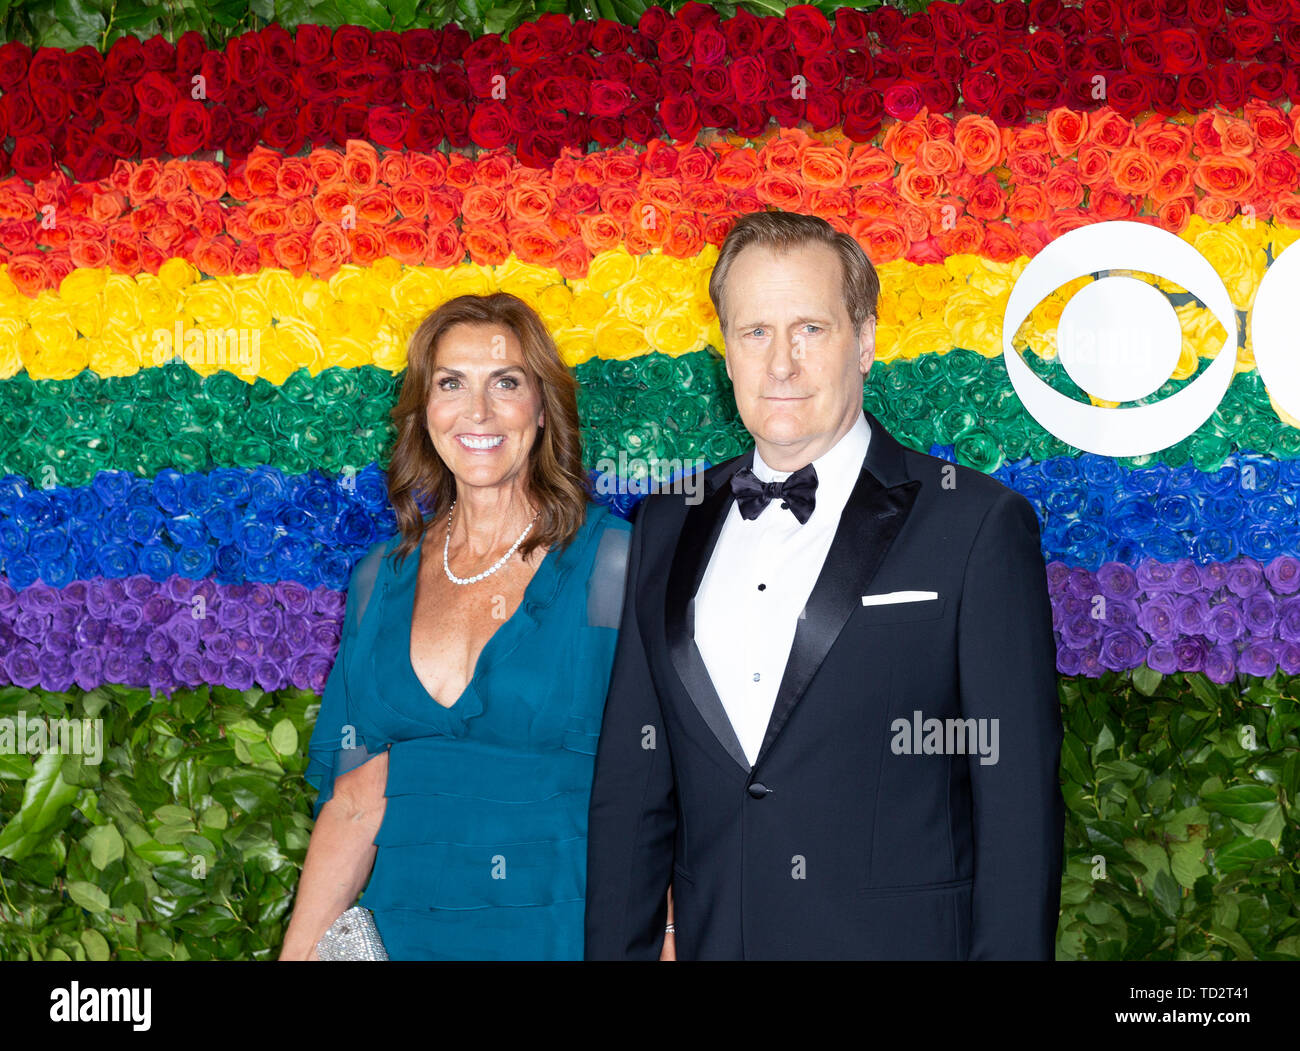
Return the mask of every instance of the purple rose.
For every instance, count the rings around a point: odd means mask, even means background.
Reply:
[[[1132,628],[1124,627],[1107,631],[1103,639],[1099,658],[1102,665],[1111,670],[1119,671],[1133,668],[1141,664],[1145,655],[1145,641],[1139,632]]]
[[[299,582],[290,580],[278,582],[275,586],[274,590],[278,604],[290,614],[302,614],[310,611],[312,600],[311,591]]]
[[[1252,676],[1267,677],[1272,675],[1276,669],[1277,663],[1277,657],[1272,643],[1260,640],[1256,640],[1249,643],[1240,654],[1238,667],[1241,672]]]
[[[0,580],[0,615],[9,615],[13,610],[17,603],[17,593],[5,580]]]
[[[1198,672],[1203,669],[1208,648],[1202,638],[1196,637],[1183,637],[1176,642],[1174,647],[1178,662],[1178,670],[1185,672]]]
[[[1098,654],[1098,648],[1095,644],[1084,650],[1080,651],[1080,674],[1090,678],[1100,678],[1103,670]]]
[[[1231,680],[1235,673],[1235,665],[1236,655],[1233,648],[1223,643],[1219,643],[1212,648],[1206,657],[1204,670],[1207,677],[1215,683],[1222,684]]]
[[[1271,588],[1279,594],[1290,595],[1300,588],[1300,559],[1287,555],[1279,555],[1271,560],[1264,569],[1264,574]],[[0,601],[0,609],[4,608]]]
[[[1069,592],[1076,597],[1090,601],[1093,596],[1098,593],[1098,584],[1093,574],[1082,568],[1076,567],[1071,571],[1069,581]]]
[[[1239,638],[1243,630],[1243,621],[1239,602],[1234,598],[1224,598],[1211,608],[1205,634],[1213,642],[1223,643],[1232,642]]]
[[[1140,609],[1135,599],[1111,599],[1106,601],[1105,609],[1104,622],[1108,628],[1136,628]]]
[[[1221,589],[1226,583],[1229,569],[1221,562],[1209,562],[1198,566],[1202,587],[1212,593]]]
[[[1187,595],[1199,592],[1202,586],[1201,577],[1196,565],[1191,559],[1183,558],[1172,563],[1174,589],[1178,594]]]
[[[1064,589],[1068,580],[1070,572],[1070,567],[1059,560],[1053,560],[1046,565],[1046,573],[1048,581],[1049,592],[1053,594]],[[4,605],[0,604],[0,612]]]
[[[1156,642],[1148,649],[1146,661],[1149,667],[1161,674],[1170,674],[1178,670],[1178,659],[1174,646],[1168,642]]]
[[[1300,674],[1300,644],[1293,642],[1278,643],[1278,660],[1279,668],[1284,674],[1291,675]]]
[[[1277,618],[1276,599],[1267,591],[1261,591],[1243,599],[1242,610],[1247,629],[1251,635],[1260,638],[1272,638]]]
[[[1235,559],[1230,565],[1227,580],[1227,587],[1235,594],[1243,598],[1256,593],[1264,587],[1263,573],[1260,566],[1255,560],[1243,557]]]
[[[1128,566],[1118,562],[1106,562],[1098,569],[1096,577],[1101,593],[1109,599],[1124,599],[1136,597],[1137,589],[1136,576]]]
[[[1138,587],[1149,594],[1175,589],[1173,564],[1163,563],[1153,559],[1143,559],[1137,567],[1136,576]]]
[[[1075,649],[1081,649],[1097,638],[1101,631],[1101,626],[1099,622],[1086,613],[1075,616],[1066,621],[1061,630],[1061,635],[1068,648]]]
[[[1283,642],[1294,643],[1300,643],[1300,596],[1282,600],[1279,605],[1278,616],[1278,633]]]
[[[1069,676],[1074,676],[1079,674],[1081,666],[1081,656],[1079,651],[1065,647],[1058,647],[1056,667],[1059,673]],[[1299,646],[1296,653],[1300,653]],[[323,690],[323,686],[319,689]]]
[[[1151,638],[1160,642],[1171,642],[1178,634],[1175,618],[1177,608],[1175,595],[1167,593],[1160,593],[1143,603],[1138,614],[1138,624]],[[1172,648],[1169,654],[1172,660]]]

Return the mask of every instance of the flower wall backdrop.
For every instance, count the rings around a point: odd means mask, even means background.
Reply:
[[[408,335],[429,310],[460,292],[513,291],[538,309],[576,374],[593,496],[626,516],[651,481],[732,457],[748,447],[720,358],[723,342],[706,290],[716,250],[736,216],[768,206],[817,214],[859,239],[882,275],[876,357],[863,402],[904,443],[996,475],[1039,509],[1067,730],[1061,771],[1070,812],[1059,955],[1090,958],[1300,957],[1296,798],[1300,791],[1300,429],[1264,388],[1245,323],[1229,394],[1195,434],[1156,454],[1116,460],[1068,447],[1024,411],[1002,361],[1002,316],[1014,281],[1043,246],[1077,227],[1120,218],[1153,224],[1187,241],[1215,265],[1243,322],[1268,268],[1300,231],[1300,3],[972,1],[917,12],[793,7],[781,17],[649,8],[634,26],[547,13],[501,36],[449,26],[402,31],[271,25],[212,47],[198,32],[73,49],[0,45],[0,684],[0,717],[101,719],[103,760],[0,748],[0,956],[160,958],[274,956],[311,826],[302,750],[336,650],[350,569],[371,544],[395,531],[383,475]],[[1015,339],[1035,374],[1085,401],[1056,358],[1053,328],[1085,275],[1039,303]],[[1158,281],[1177,304],[1183,349],[1162,397],[1196,377],[1223,344],[1222,326],[1197,299]]]

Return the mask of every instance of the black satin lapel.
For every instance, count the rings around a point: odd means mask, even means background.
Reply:
[[[726,472],[700,503],[690,506],[676,545],[667,583],[665,606],[665,629],[671,660],[686,691],[700,715],[726,752],[748,773],[751,768],[715,688],[694,640],[694,598],[733,501],[728,481],[731,472]],[[746,464],[737,461],[736,469]]]
[[[915,479],[890,487],[883,486],[869,469],[863,469],[844,509],[825,562],[812,591],[803,616],[799,619],[787,664],[756,764],[760,764],[861,599],[911,510],[921,483]]]

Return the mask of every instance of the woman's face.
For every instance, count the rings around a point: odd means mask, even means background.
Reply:
[[[459,323],[444,333],[435,353],[435,365],[427,411],[427,428],[437,452],[454,476],[460,493],[469,488],[494,488],[520,483],[526,476],[529,455],[544,418],[540,389],[527,371],[519,339],[506,327],[493,323]]]

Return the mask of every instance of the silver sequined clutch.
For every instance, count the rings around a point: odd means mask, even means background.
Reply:
[[[321,961],[385,961],[389,959],[370,910],[358,905],[348,909],[338,917],[317,943],[317,953]]]

